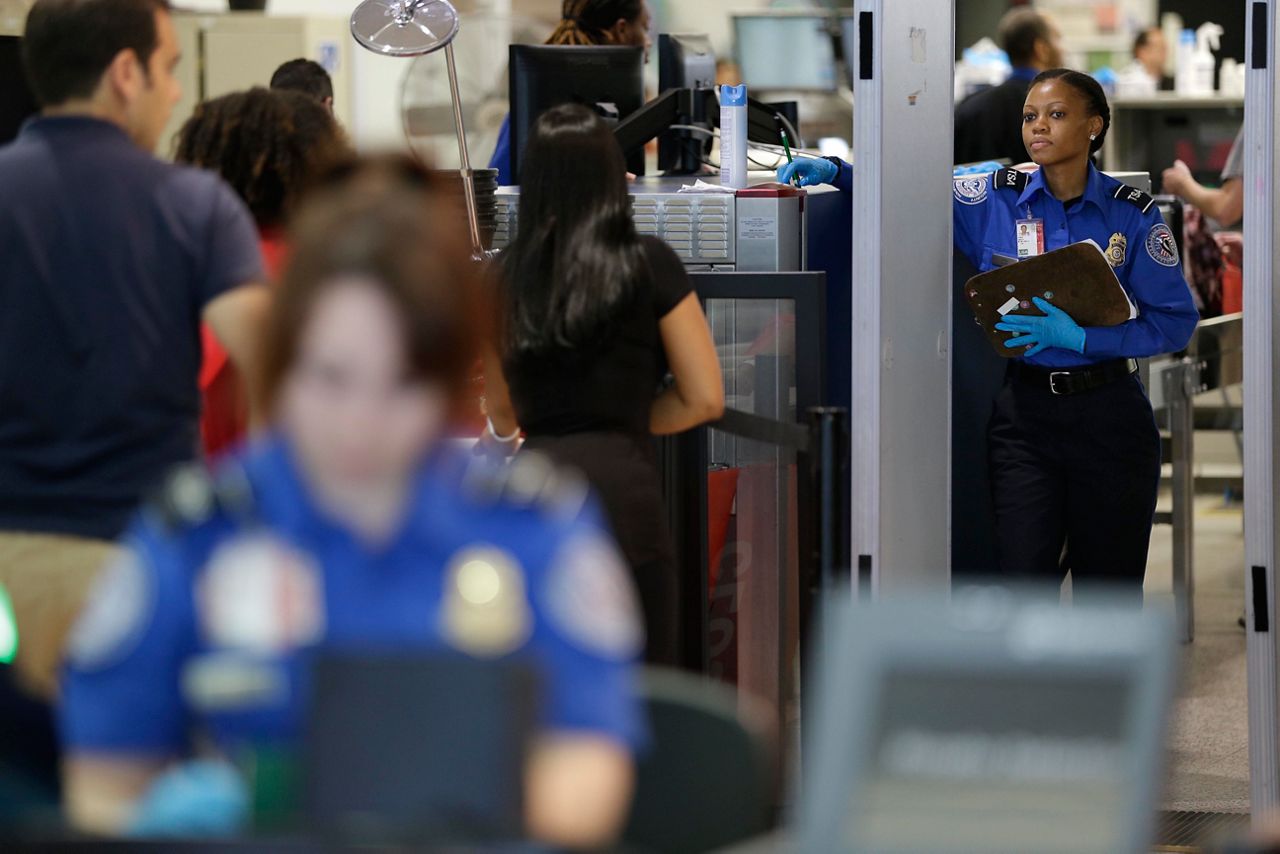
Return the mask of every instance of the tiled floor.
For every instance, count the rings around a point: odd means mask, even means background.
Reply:
[[[1196,639],[1184,649],[1185,665],[1182,684],[1171,717],[1166,789],[1162,804],[1166,810],[1248,812],[1249,804],[1245,638],[1237,622],[1243,611],[1243,584],[1244,548],[1241,505],[1225,506],[1222,497],[1202,496],[1197,501],[1195,545],[1196,613]],[[1171,594],[1170,528],[1158,526],[1153,537],[1147,582],[1148,601]]]

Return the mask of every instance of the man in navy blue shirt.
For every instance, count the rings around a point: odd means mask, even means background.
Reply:
[[[29,687],[48,693],[66,634],[91,580],[142,498],[168,469],[196,454],[199,408],[200,322],[206,322],[247,376],[255,329],[268,304],[253,220],[232,191],[213,175],[163,163],[152,156],[181,92],[173,73],[181,55],[166,0],[37,0],[28,17],[23,47],[24,66],[43,113],[26,124],[15,141],[0,149],[0,456],[0,581],[12,594],[21,640],[17,670]]]
[[[998,86],[976,92],[958,105],[955,112],[954,163],[960,164],[1002,159],[1016,165],[1028,160],[1029,156],[1023,143],[1021,129],[1022,108],[1031,81],[1039,72],[1062,65],[1061,35],[1055,24],[1045,15],[1028,6],[1010,10],[1000,21],[997,37],[1012,66],[1011,76]]]

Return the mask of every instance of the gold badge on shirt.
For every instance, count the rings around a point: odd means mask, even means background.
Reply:
[[[524,574],[515,559],[508,553],[495,547],[476,547],[462,550],[451,559],[446,574],[441,613],[442,634],[448,643],[461,652],[477,657],[498,657],[516,651],[527,641],[532,631],[532,616],[527,596]]]
[[[1117,268],[1123,265],[1126,259],[1127,243],[1126,237],[1121,233],[1114,233],[1111,237],[1106,251],[1104,253],[1111,267]]]

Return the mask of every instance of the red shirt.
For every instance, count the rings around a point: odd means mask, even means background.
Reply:
[[[202,325],[203,360],[199,377],[199,384],[202,396],[201,439],[205,456],[212,458],[237,445],[245,438],[247,427],[248,403],[243,382],[223,347],[206,323]],[[271,228],[260,230],[260,245],[268,277],[272,282],[277,281],[287,256],[287,248],[282,230]]]

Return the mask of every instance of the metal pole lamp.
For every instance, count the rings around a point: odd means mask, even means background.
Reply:
[[[397,57],[416,57],[443,49],[445,53],[459,155],[469,231],[475,258],[486,257],[480,234],[475,187],[467,145],[454,53],[452,43],[459,31],[460,25],[457,10],[447,0],[364,0],[354,11],[351,18],[351,32],[362,47],[379,54]]]

